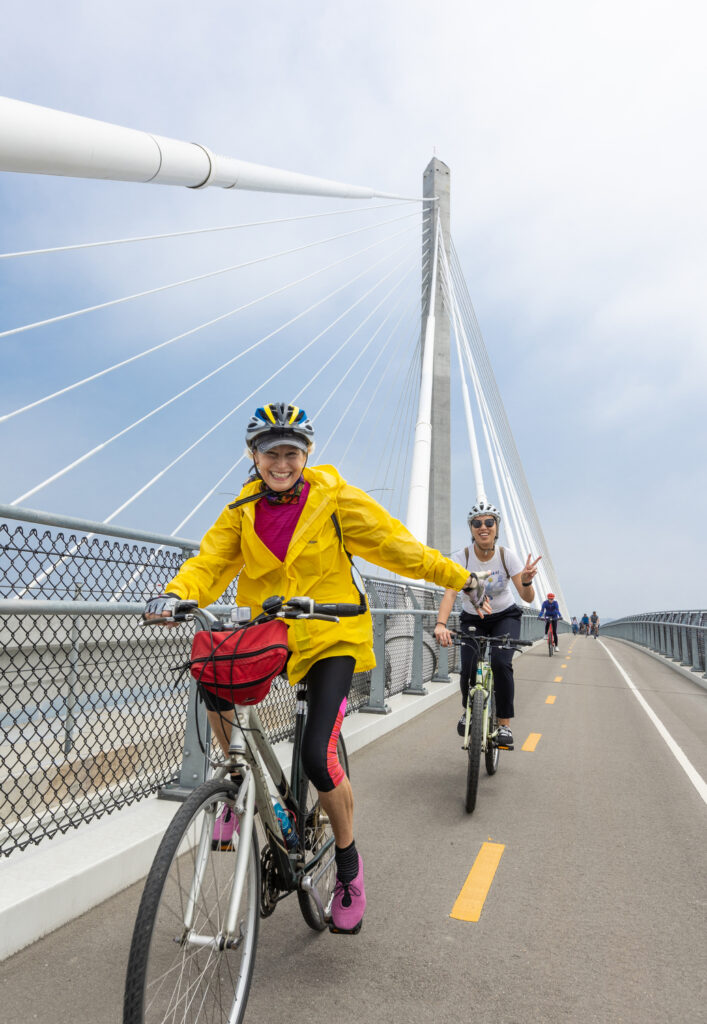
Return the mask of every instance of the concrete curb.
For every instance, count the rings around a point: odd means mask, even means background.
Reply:
[[[133,884],[146,875],[165,830],[182,804],[150,797],[110,816],[12,855],[1,868],[0,915],[0,960],[4,959]],[[458,682],[455,674],[448,683],[427,683],[427,696],[396,695],[389,698],[390,713],[383,715],[357,713],[346,719],[342,730],[349,753],[353,753],[458,692]],[[289,772],[291,745],[283,742],[275,747],[279,758]]]

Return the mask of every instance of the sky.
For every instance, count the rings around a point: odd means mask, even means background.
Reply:
[[[202,144],[225,155],[410,196],[419,195],[423,170],[434,153],[451,168],[452,234],[546,539],[572,613],[597,610],[604,619],[646,610],[704,608],[706,448],[707,311],[706,80],[702,50],[707,14],[698,2],[501,0],[496,4],[369,0],[354,5],[215,2],[123,2],[118,8],[87,2],[28,2],[5,12],[0,95]],[[347,206],[335,201],[0,174],[0,251],[320,212]],[[221,237],[114,250],[0,262],[0,330],[218,266],[318,237],[409,212],[402,208],[251,233],[239,246]],[[0,413],[137,350],[238,301],[246,301],[276,278],[265,268],[226,288],[207,283],[197,303],[175,291],[165,303],[53,330],[0,339]],[[228,335],[217,331],[184,354],[155,357],[141,375],[104,384],[89,395],[0,424],[4,502],[143,411],[148,394],[162,398],[228,356]],[[125,440],[116,458],[66,478],[25,503],[32,507],[103,520],[147,476],[211,417],[241,386],[233,380]],[[126,525],[170,532],[232,454],[223,434],[167,488],[117,519]],[[464,544],[469,493],[463,410],[453,395],[453,545]],[[245,315],[238,330],[259,337],[296,307],[283,297]],[[350,479],[373,489],[375,445],[364,436],[344,466]],[[271,353],[244,364],[242,383],[290,350],[283,339]],[[322,312],[288,334],[289,344],[305,345],[315,322],[323,329],[330,319]],[[183,533],[204,531],[224,500],[220,495]],[[278,281],[318,265],[304,254],[282,268]],[[402,287],[402,313],[414,315],[415,276]],[[406,264],[413,274],[420,241],[413,218]],[[308,371],[297,363],[286,385],[304,386]],[[314,303],[322,287],[313,283],[297,291]],[[337,400],[323,417],[326,432],[336,424]],[[239,431],[248,406],[229,420]],[[407,373],[407,355],[388,372]],[[332,384],[323,373],[317,403]],[[414,337],[414,318],[400,327]]]

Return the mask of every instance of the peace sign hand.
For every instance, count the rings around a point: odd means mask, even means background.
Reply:
[[[528,554],[524,568],[521,571],[521,580],[524,585],[530,585],[538,571],[536,567],[538,562],[542,559],[542,555],[533,561],[532,560],[532,554]]]

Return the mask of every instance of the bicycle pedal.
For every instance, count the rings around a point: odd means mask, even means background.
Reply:
[[[510,744],[510,746],[498,743],[496,745],[499,750],[505,750],[510,751],[514,750],[514,746]]]
[[[357,934],[360,932],[362,925],[362,919],[354,928],[350,929],[345,929],[337,928],[330,920],[329,925],[329,931],[334,934]]]

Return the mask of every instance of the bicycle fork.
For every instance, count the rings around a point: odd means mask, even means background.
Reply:
[[[212,810],[204,815],[193,877],[185,907],[183,943],[199,947],[210,947],[216,950],[232,948],[240,943],[242,936],[236,930],[243,889],[250,853],[250,838],[252,833],[255,810],[256,788],[252,770],[248,764],[242,763],[240,767],[242,778],[234,804],[234,811],[240,822],[240,833],[244,841],[238,843],[233,880],[223,928],[217,935],[202,935],[192,932],[195,912],[209,860],[213,827],[217,811],[215,802]],[[237,734],[237,727],[234,723],[229,750],[229,759],[232,761],[246,752],[242,737]],[[248,724],[244,720],[240,726]],[[238,712],[239,718],[244,713]]]

